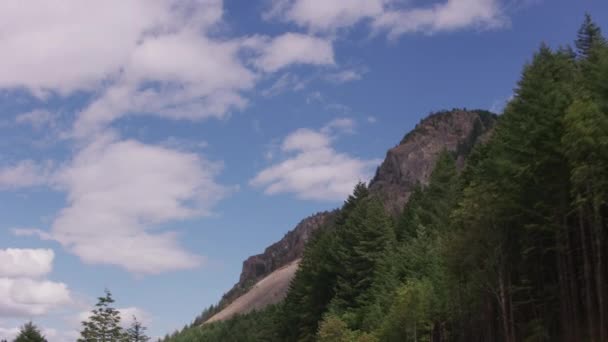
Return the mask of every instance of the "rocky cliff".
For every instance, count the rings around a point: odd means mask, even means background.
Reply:
[[[280,240],[265,249],[263,253],[249,257],[243,263],[242,270],[239,281],[223,297],[220,303],[219,307],[224,307],[231,303],[236,299],[245,293],[256,283],[276,270],[295,261],[301,257],[303,253],[305,244],[313,232],[331,220],[337,212],[320,212],[304,219],[299,223]]]
[[[387,209],[394,213],[400,212],[417,184],[426,184],[433,169],[439,154],[445,150],[453,153],[457,160],[457,164],[462,168],[466,157],[476,143],[486,138],[492,130],[497,116],[485,111],[452,110],[454,111],[435,113],[424,119],[409,133],[402,140],[398,145],[387,152],[385,159],[377,171],[375,176],[370,183],[370,192],[383,200]]]
[[[419,184],[426,184],[441,151],[448,151],[454,154],[460,167],[464,165],[465,159],[475,144],[487,138],[491,132],[497,117],[486,111],[452,110],[433,114],[424,119],[393,148],[388,151],[385,159],[378,169],[375,176],[370,183],[370,193],[382,199],[388,211],[395,214],[401,211],[415,187]],[[267,248],[264,253],[252,256],[245,260],[239,281],[222,299],[215,314],[209,321],[228,318],[234,314],[243,313],[280,301],[287,292],[289,282],[303,253],[305,244],[312,233],[334,219],[337,211],[318,213],[303,220],[281,240]]]

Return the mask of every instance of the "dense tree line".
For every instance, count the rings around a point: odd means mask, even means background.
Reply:
[[[507,106],[488,142],[474,147],[463,170],[458,171],[452,154],[445,152],[439,158],[428,184],[419,186],[412,194],[401,215],[390,217],[379,200],[370,195],[365,184],[359,184],[340,210],[339,217],[329,226],[319,230],[310,240],[286,299],[281,305],[223,322],[193,326],[169,337],[165,341],[557,341],[608,341],[608,266],[606,234],[608,227],[608,46],[598,26],[587,16],[580,30],[574,49],[566,47],[553,50],[544,44],[524,68],[513,98]]]

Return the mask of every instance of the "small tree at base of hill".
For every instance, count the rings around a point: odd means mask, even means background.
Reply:
[[[131,324],[130,328],[127,329],[126,334],[126,342],[146,342],[150,341],[150,337],[148,337],[144,332],[148,329],[140,323],[134,315],[133,320]]]
[[[121,320],[119,311],[112,307],[114,300],[109,290],[105,290],[105,296],[99,297],[95,309],[92,310],[91,315],[88,320],[82,322],[83,328],[81,335],[77,342],[111,342],[122,341],[126,338],[123,330],[120,326],[120,320]]]
[[[38,327],[35,326],[32,322],[28,322],[21,327],[19,333],[14,342],[47,342],[46,338],[43,336]],[[2,340],[5,341],[7,340]]]

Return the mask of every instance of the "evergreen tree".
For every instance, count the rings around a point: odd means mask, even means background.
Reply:
[[[18,335],[13,342],[47,342],[46,338],[42,334],[38,328],[31,322],[28,322],[21,327]]]
[[[140,322],[139,322],[135,316],[134,316],[130,327],[126,331],[126,342],[146,342],[150,340],[150,337],[147,336],[146,333],[147,328]]]
[[[588,12],[585,16],[584,22],[579,29],[577,39],[575,43],[580,57],[585,58],[589,56],[592,49],[594,45],[605,45],[606,41],[602,35],[600,27],[595,24],[592,19]]]
[[[344,313],[346,310],[360,308],[371,302],[375,294],[371,290],[374,282],[387,275],[381,266],[386,258],[393,250],[395,243],[394,229],[391,220],[387,215],[381,202],[374,198],[366,198],[356,205],[346,220],[345,224],[337,229],[337,236],[336,255],[337,263],[341,266],[338,272],[335,297],[332,301],[332,309],[339,313]],[[352,324],[360,320],[355,317],[355,321],[346,321]]]
[[[83,327],[80,338],[77,340],[80,342],[114,342],[123,340],[125,336],[123,330],[120,326],[120,312],[111,306],[114,302],[110,291],[106,289],[105,292],[105,296],[98,298],[98,302],[93,310],[88,320],[82,322]]]
[[[360,182],[355,187],[352,194],[347,199],[338,213],[334,223],[317,230],[307,243],[299,268],[291,285],[283,306],[280,324],[281,336],[283,340],[292,341],[310,341],[315,340],[319,323],[328,309],[329,304],[334,297],[338,273],[343,266],[337,258],[336,251],[337,247],[337,232],[344,224],[359,203],[366,199],[369,194],[366,184]]]

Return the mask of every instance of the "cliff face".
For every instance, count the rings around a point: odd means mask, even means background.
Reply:
[[[396,214],[401,211],[415,187],[419,184],[425,185],[441,152],[445,150],[454,154],[460,167],[464,165],[465,159],[475,144],[488,138],[497,119],[494,115],[484,111],[453,110],[434,114],[424,119],[409,133],[403,138],[399,145],[389,150],[384,161],[378,169],[374,178],[370,183],[370,193],[380,198],[389,212]],[[244,263],[239,282],[222,298],[218,308],[223,309],[208,321],[228,318],[234,314],[247,312],[280,301],[287,292],[290,278],[285,280],[285,274],[292,278],[296,267],[289,268],[294,271],[288,274],[280,268],[289,265],[296,265],[303,253],[305,244],[312,233],[334,219],[337,211],[318,213],[303,220],[281,240],[267,248],[264,253],[249,257]],[[262,289],[272,289],[270,299],[258,299],[264,296],[253,293],[271,291]],[[273,276],[274,271],[281,272],[281,276]],[[252,294],[244,296],[251,289]]]
[[[280,268],[293,262],[301,257],[303,253],[305,244],[313,232],[331,220],[336,212],[321,212],[304,219],[292,230],[290,231],[279,241],[266,248],[263,253],[249,257],[243,263],[242,271],[240,277],[239,282],[235,284],[231,290],[224,295],[221,305],[230,303],[243,294],[257,282],[271,273]]]
[[[495,116],[487,112],[481,111],[475,111],[453,110],[455,111],[437,113],[430,116],[421,121],[414,129],[403,138],[399,145],[389,150],[384,161],[378,169],[374,178],[370,183],[370,192],[383,200],[387,209],[395,214],[401,211],[414,188],[419,184],[426,185],[439,155],[442,151],[446,150],[454,154],[460,167],[464,166],[464,160],[476,143],[484,139],[491,131],[495,121]]]

